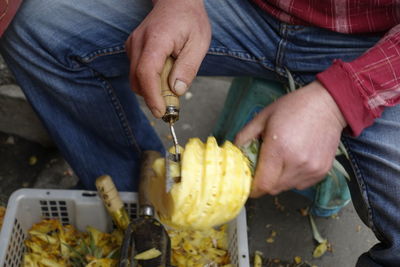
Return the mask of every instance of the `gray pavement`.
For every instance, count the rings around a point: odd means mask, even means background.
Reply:
[[[327,252],[321,259],[312,259],[312,253],[316,244],[313,240],[310,225],[307,217],[301,215],[299,210],[308,206],[310,202],[298,194],[291,192],[286,192],[275,197],[267,196],[254,200],[249,200],[247,204],[249,246],[251,255],[257,250],[262,252],[266,262],[282,261],[293,262],[293,257],[298,256],[309,263],[321,267],[352,267],[361,253],[367,250],[377,241],[368,228],[360,221],[351,203],[346,207],[334,218],[316,218],[317,225],[322,235],[327,238],[332,245],[332,252]],[[1,128],[0,139],[0,204],[5,202],[12,191],[22,187],[49,188],[71,188],[76,182],[76,177],[56,149],[42,146],[19,137]],[[176,124],[176,130],[179,140],[183,144],[191,137],[200,137],[203,141],[211,133],[223,104],[231,79],[222,77],[210,78],[199,77],[194,81],[189,94],[182,98],[181,120]],[[152,118],[146,107],[143,108],[166,146],[170,146],[172,142],[167,125],[159,120]],[[277,233],[272,242],[266,242],[273,232]],[[263,266],[279,266],[279,264],[266,264]],[[15,111],[2,109],[6,113]],[[28,127],[36,127],[33,123]]]

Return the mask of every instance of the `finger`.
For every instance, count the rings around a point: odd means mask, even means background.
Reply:
[[[128,39],[125,42],[125,50],[130,61],[131,59],[132,61],[132,35],[129,35]]]
[[[141,36],[138,36],[137,31],[134,31],[129,37],[125,44],[126,48],[126,51],[130,60],[130,67],[129,78],[131,90],[138,94],[138,95],[142,95],[142,89],[139,84],[137,74],[137,68],[141,53],[142,53],[143,46],[143,42]]]
[[[177,56],[174,66],[169,77],[169,83],[172,91],[178,95],[183,95],[187,91],[189,87],[196,75],[207,51],[208,47],[198,49],[203,46],[197,43],[196,46],[193,45],[197,42],[192,40],[186,43]]]
[[[238,146],[242,146],[247,144],[253,140],[253,139],[257,139],[261,136],[266,124],[269,114],[269,110],[270,109],[266,108],[265,109],[261,111],[258,115],[245,125],[245,126],[235,137],[234,143]]]
[[[265,194],[277,195],[282,189],[280,183],[279,185],[280,178],[283,172],[284,166],[283,160],[280,153],[273,147],[275,147],[274,143],[276,140],[269,138],[264,138],[260,151],[256,170],[253,182],[252,190],[250,196],[253,197],[259,197]]]
[[[161,81],[160,76],[167,57],[167,53],[163,53],[158,51],[149,52],[146,47],[143,52],[139,60],[136,71],[139,85],[142,88],[141,93],[147,105],[155,117],[161,118],[165,112],[165,102],[161,94]]]

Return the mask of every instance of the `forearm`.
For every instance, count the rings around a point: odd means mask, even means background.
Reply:
[[[318,79],[330,93],[335,100],[350,127],[351,133],[356,136],[360,134],[363,129],[371,125],[375,118],[379,117],[383,111],[385,107],[394,105],[400,102],[400,24],[388,32],[383,39],[361,56],[352,62],[335,61],[333,65],[325,71],[317,75]]]

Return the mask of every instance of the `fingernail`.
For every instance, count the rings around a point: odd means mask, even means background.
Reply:
[[[187,89],[187,84],[184,82],[180,80],[176,79],[174,86],[174,90],[176,94],[181,95],[185,93]]]

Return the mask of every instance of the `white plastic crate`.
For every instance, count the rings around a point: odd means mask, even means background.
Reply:
[[[9,200],[6,214],[4,220],[3,227],[0,233],[0,266],[7,267],[21,267],[22,257],[25,250],[23,242],[27,235],[27,231],[36,223],[43,219],[56,218],[60,220],[64,224],[68,223],[73,225],[83,232],[88,224],[103,231],[111,231],[113,226],[110,218],[96,192],[92,191],[69,190],[20,189],[12,194]],[[231,259],[231,263],[236,267],[249,267],[249,259],[247,233],[247,227],[245,209],[243,209],[237,218],[229,223],[228,229],[229,251]],[[120,195],[131,218],[135,218],[137,214],[137,193],[121,192]]]

